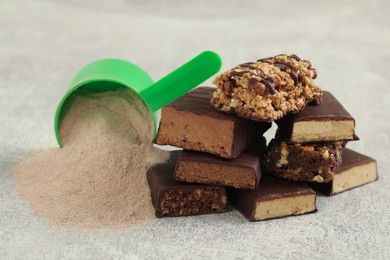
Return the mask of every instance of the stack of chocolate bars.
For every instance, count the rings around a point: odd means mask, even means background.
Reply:
[[[312,187],[328,195],[332,195],[373,181],[377,179],[376,162],[374,159],[351,150],[345,147],[347,142],[358,139],[355,133],[355,121],[352,117],[332,94],[324,90],[321,105],[309,106],[302,111],[296,114],[290,114],[276,122],[279,127],[275,137],[270,143],[267,150],[267,160],[266,167],[269,172],[279,177],[294,181],[305,181]]]
[[[175,146],[184,150],[171,152],[170,160],[162,164],[155,165],[148,170],[147,176],[156,216],[185,216],[201,214],[226,212],[231,205],[252,221],[316,212],[316,194],[313,189],[331,195],[377,180],[376,160],[344,147],[347,142],[358,139],[355,133],[355,121],[331,93],[319,89],[312,81],[318,74],[308,61],[299,59],[296,55],[282,55],[239,65],[233,69],[218,76],[214,81],[218,88],[199,87],[163,108],[158,132],[155,144]],[[270,128],[273,121],[279,126],[274,139],[267,145],[263,134]]]
[[[173,145],[184,150],[171,152],[171,158],[167,163],[153,166],[147,173],[148,181],[150,186],[153,204],[155,208],[157,217],[168,216],[185,216],[198,214],[226,212],[229,208],[228,196],[225,187],[233,187],[239,189],[257,189],[261,176],[261,155],[265,150],[265,141],[262,134],[271,127],[271,123],[257,122],[221,112],[211,107],[210,100],[215,89],[210,87],[199,87],[180,98],[162,109],[159,129],[155,142],[161,145]]]

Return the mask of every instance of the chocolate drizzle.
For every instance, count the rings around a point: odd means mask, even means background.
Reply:
[[[303,75],[301,75],[300,71],[295,68],[292,63],[280,60],[279,56],[286,56],[290,59],[293,59],[299,62],[301,60],[297,55],[293,54],[291,55],[281,54],[274,57],[265,58],[263,59],[259,59],[258,62],[261,62],[271,64],[279,68],[282,72],[287,72],[293,81],[294,82],[294,86],[298,86],[300,85],[300,81],[303,80]],[[308,66],[311,66],[310,62]]]
[[[276,93],[275,90],[275,82],[274,78],[270,77],[269,77],[262,79],[260,82],[264,84],[267,88],[268,92],[272,95],[274,95]]]
[[[298,86],[299,82],[300,83],[299,79],[300,73],[292,70],[289,74],[291,78],[294,82],[294,85],[297,86]]]
[[[300,61],[302,60],[296,55],[294,54],[290,55],[289,57],[294,59],[299,62]]]
[[[258,70],[258,68],[252,65],[255,63],[251,62],[249,62],[241,64],[235,67],[240,68],[238,67],[248,68],[254,70]]]
[[[291,63],[278,61],[273,64],[273,65],[277,67],[282,71],[286,71],[287,69],[291,69],[292,67]]]
[[[252,65],[255,63],[251,62],[247,62],[239,65],[235,67],[238,68],[247,68],[255,71],[255,73],[251,71],[245,71],[245,73],[249,73],[251,75],[256,75],[256,74],[261,77],[264,77],[264,74],[261,69],[258,68]],[[235,76],[237,76],[237,73],[232,73],[236,70],[234,70],[230,73],[230,77]],[[239,76],[241,76],[240,74]]]
[[[241,67],[245,67],[250,69],[257,70],[257,68],[251,65],[247,64],[239,66]]]
[[[238,65],[230,71],[229,78],[229,83],[223,85],[225,90],[230,93],[237,85],[237,78],[232,77],[241,77],[245,74],[249,76],[248,89],[259,95],[263,95],[267,92],[272,95],[276,94],[276,82],[274,77],[267,77],[261,69],[256,66],[256,62],[247,62]],[[313,68],[310,62],[306,60],[303,60],[295,54],[288,55],[284,54],[280,54],[276,56],[259,59],[256,61],[259,62],[269,64],[278,68],[283,72],[287,73],[296,87],[302,86],[302,82],[304,82],[306,76],[305,71],[301,71],[299,66],[296,62],[308,64],[305,67],[313,72],[313,79],[315,79],[317,75],[315,68]]]
[[[251,66],[255,72],[246,70],[239,71],[235,70],[232,70],[229,75],[230,78],[238,76],[242,76],[247,73],[248,74],[252,76],[256,76],[261,78],[260,82],[255,78],[253,77],[249,79],[248,86],[249,89],[259,95],[263,95],[265,93],[265,89],[272,95],[276,94],[275,87],[276,87],[275,80],[273,77],[266,77],[262,71],[258,68],[255,67],[248,64],[241,64],[236,67],[240,67]],[[232,91],[236,86],[234,79],[228,81],[224,83],[223,87],[224,89],[227,93],[231,93]]]
[[[250,73],[250,71],[240,71],[232,70],[230,73],[229,77],[242,76],[246,73]]]
[[[271,59],[273,59],[273,57],[268,57],[266,58],[258,59],[257,62],[262,62],[267,61]]]

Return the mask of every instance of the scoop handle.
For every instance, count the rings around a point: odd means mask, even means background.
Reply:
[[[178,98],[182,96],[190,90],[194,88],[215,74],[220,70],[222,63],[220,56],[214,52],[210,51],[205,51],[200,54],[175,70],[140,92],[139,94],[148,105],[151,111],[154,112]]]

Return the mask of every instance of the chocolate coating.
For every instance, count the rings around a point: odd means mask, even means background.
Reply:
[[[296,181],[323,182],[328,182],[334,177],[334,168],[341,163],[341,152],[343,144],[342,142],[321,142],[301,144],[290,144],[280,140],[278,137],[278,131],[276,138],[271,140],[267,149],[267,158],[265,166],[268,172],[278,177]]]
[[[266,131],[271,127],[271,123],[258,122],[238,117],[231,114],[221,112],[215,109],[210,103],[213,93],[215,89],[210,87],[199,87],[176,100],[162,109],[160,124],[157,136],[155,142],[162,145],[171,145],[190,150],[211,153],[226,158],[235,158],[242,152],[254,144],[262,135]],[[230,89],[234,83],[229,80],[224,88]]]
[[[376,161],[370,157],[347,148],[343,148],[342,154],[342,163],[338,166],[334,172],[336,177],[331,181],[327,183],[308,183],[309,186],[316,190],[317,190],[326,195],[333,195],[337,193],[361,186],[370,182],[377,180],[378,177],[376,171]],[[340,186],[342,187],[341,190],[336,191],[335,186],[337,186],[339,181],[336,176],[345,174],[346,172],[351,170],[354,170],[359,173],[359,176],[353,175],[351,174],[344,179]],[[355,182],[353,184],[345,185],[345,182],[349,179]],[[370,164],[375,164],[375,168],[366,168],[364,167]],[[360,178],[357,182],[355,181]]]
[[[189,111],[196,114],[210,117],[218,119],[229,120],[237,120],[237,117],[231,114],[223,113],[213,108],[211,104],[210,105],[210,100],[215,89],[211,87],[199,87],[179,98],[174,101],[165,107],[171,107],[179,111]]]
[[[331,93],[327,91],[323,91],[323,93],[321,105],[315,106],[309,106],[299,113],[293,115],[295,122],[304,121],[310,121],[314,119],[327,121],[328,119],[339,120],[343,119],[354,120],[354,119],[349,113],[341,104]],[[276,121],[278,122],[282,120]]]
[[[289,114],[283,118],[279,120],[275,121],[278,126],[280,130],[280,133],[283,139],[289,142],[293,142],[294,136],[294,127],[297,123],[304,122],[313,122],[313,126],[319,122],[328,122],[347,121],[351,121],[354,127],[355,123],[355,120],[336,98],[328,91],[323,91],[323,95],[321,100],[316,101],[315,104],[307,107],[302,111],[298,113],[294,114]],[[358,139],[356,135],[353,133],[347,138],[336,139],[333,137],[326,138],[326,136],[320,140],[300,141],[303,142],[330,141],[353,140]]]
[[[258,149],[252,148],[244,152],[234,159],[227,159],[218,157],[214,155],[198,152],[183,150],[175,169],[175,180],[193,183],[213,184],[217,185],[233,187],[239,189],[255,189],[258,185],[259,181],[261,178],[261,164],[266,144],[264,137],[257,148]]]
[[[182,151],[173,151],[168,161],[164,163],[152,166],[147,172],[147,178],[151,193],[152,203],[155,209],[156,217],[171,216],[185,216],[212,213],[219,213],[226,212],[229,208],[226,191],[224,187],[207,185],[176,182],[173,177],[174,169],[180,153]]]
[[[209,154],[198,152],[183,150],[181,154],[180,160],[192,161],[197,162],[214,164],[224,166],[226,165],[231,166],[245,167],[254,168],[259,165],[260,154],[253,149],[244,152],[236,158],[232,159],[221,158],[217,156]]]
[[[274,177],[268,174],[263,174],[262,178],[259,184],[259,187],[255,190],[240,190],[228,188],[229,199],[232,205],[238,210],[247,218],[251,221],[256,221],[255,216],[257,204],[262,203],[260,202],[275,201],[275,202],[279,199],[309,195],[315,196],[315,192],[305,184],[300,182],[294,182],[288,181]],[[315,205],[311,205],[313,206],[312,212],[316,211]]]

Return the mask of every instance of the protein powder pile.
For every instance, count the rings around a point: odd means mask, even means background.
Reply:
[[[13,173],[17,183],[17,193],[28,201],[36,214],[50,219],[54,225],[70,227],[91,228],[108,227],[112,228],[127,227],[137,222],[154,218],[154,213],[150,198],[149,190],[146,178],[146,171],[149,166],[167,159],[169,153],[153,148],[151,141],[153,126],[149,113],[140,100],[136,99],[130,90],[120,89],[115,91],[77,96],[70,110],[63,120],[60,127],[60,135],[63,145],[63,149],[55,148],[39,152],[14,167]]]

